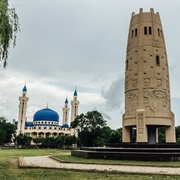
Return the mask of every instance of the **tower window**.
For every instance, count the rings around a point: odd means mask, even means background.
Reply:
[[[135,36],[137,36],[137,27],[135,30]]]
[[[156,65],[159,66],[160,66],[160,59],[158,55],[156,57]]]
[[[144,27],[144,35],[147,35],[147,27]]]
[[[158,36],[160,36],[160,29],[158,27]]]
[[[132,30],[132,39],[134,35],[134,30]]]
[[[152,29],[153,28],[149,27],[149,32],[150,36],[152,33]]]

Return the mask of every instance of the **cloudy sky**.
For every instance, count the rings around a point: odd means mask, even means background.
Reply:
[[[17,119],[19,102],[18,98],[22,93],[22,89],[26,80],[27,90],[27,94],[29,98],[27,116],[29,121],[31,121],[35,112],[40,109],[45,108],[48,101],[49,107],[58,112],[62,118],[62,109],[67,94],[70,103],[73,96],[75,85],[77,86],[78,98],[80,102],[79,113],[84,113],[96,109],[102,113],[109,126],[114,129],[121,127],[122,121],[122,115],[124,111],[124,70],[129,23],[132,12],[138,13],[141,6],[145,11],[149,11],[153,7],[155,12],[159,12],[163,26],[168,56],[170,74],[171,94],[171,100],[172,110],[175,114],[176,125],[180,125],[180,79],[180,66],[179,51],[180,47],[179,24],[180,13],[179,9],[180,5],[180,1],[144,1],[123,1],[119,0],[113,1],[94,0],[90,1],[64,0],[9,0],[11,7],[14,6],[19,17],[21,31],[17,35],[17,43],[16,47],[11,49],[9,55],[8,66],[5,70],[0,66],[0,113],[11,121],[13,119]]]

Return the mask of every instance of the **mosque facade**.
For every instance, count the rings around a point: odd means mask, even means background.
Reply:
[[[78,113],[79,102],[77,96],[77,90],[75,89],[73,97],[73,99],[71,102],[71,118],[69,122],[69,115],[70,109],[68,106],[68,99],[66,98],[64,107],[62,108],[63,114],[62,121],[62,125],[60,125],[60,119],[59,114],[55,111],[47,107],[43,109],[39,110],[34,114],[33,121],[27,121],[26,113],[27,109],[27,103],[29,99],[27,96],[27,89],[26,84],[23,88],[22,92],[22,96],[19,97],[19,110],[17,128],[17,135],[22,133],[33,138],[37,138],[42,137],[46,138],[47,137],[68,136],[74,136],[74,134],[77,138],[77,131],[74,129],[70,127],[71,122],[77,117]]]

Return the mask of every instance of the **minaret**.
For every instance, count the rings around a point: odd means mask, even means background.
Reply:
[[[168,63],[164,35],[159,13],[154,13],[154,11],[151,7],[150,12],[143,12],[143,9],[141,7],[139,14],[132,13],[129,30],[126,58],[125,85],[125,112],[123,116],[123,142],[131,142],[132,137],[132,128],[136,128],[136,143],[145,143],[154,144],[158,141],[157,138],[158,127],[166,127],[166,143],[175,143],[175,132],[174,115],[171,111],[170,99],[169,76]]]
[[[66,97],[65,104],[64,108],[62,108],[63,112],[62,126],[64,124],[68,124],[69,126],[69,114],[70,108],[68,108],[68,100]]]
[[[18,122],[18,124],[17,135],[21,133],[22,133],[23,135],[25,126],[26,118],[27,103],[29,99],[30,98],[26,97],[27,91],[26,84],[25,84],[22,91],[22,96],[20,97],[19,98],[20,103],[19,106]]]
[[[77,116],[78,115],[78,111],[79,101],[77,99],[77,91],[75,87],[75,89],[73,99],[73,101],[71,101],[71,122],[74,121],[74,120]]]

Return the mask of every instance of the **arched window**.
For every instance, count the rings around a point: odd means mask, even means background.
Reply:
[[[158,55],[156,57],[156,65],[159,66],[160,66],[160,59]]]

